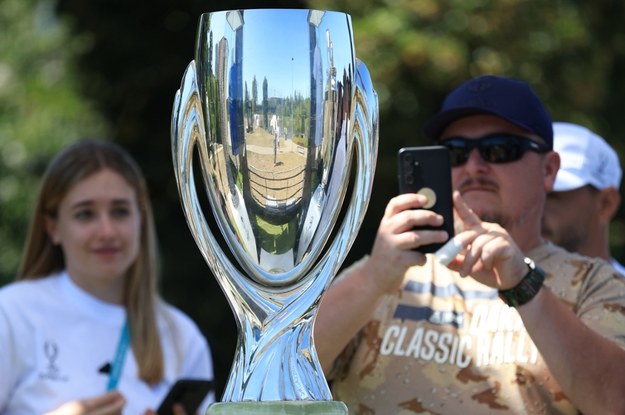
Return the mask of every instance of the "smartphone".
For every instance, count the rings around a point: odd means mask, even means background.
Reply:
[[[213,388],[213,381],[196,379],[179,379],[172,387],[165,398],[161,403],[157,411],[157,415],[173,415],[172,407],[176,403],[182,404],[187,414],[191,415],[195,414],[201,404],[208,394]]]
[[[420,147],[405,147],[400,149],[398,153],[398,180],[400,193],[419,193],[428,197],[428,203],[424,208],[429,209],[443,216],[444,220],[442,226],[438,227],[425,226],[416,229],[438,229],[447,231],[450,238],[454,236],[454,228],[450,152],[445,146],[422,146]],[[445,242],[417,247],[416,250],[425,253],[431,253],[437,251]]]

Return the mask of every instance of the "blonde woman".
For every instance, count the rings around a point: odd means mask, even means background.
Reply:
[[[17,281],[0,289],[0,389],[0,414],[136,414],[149,413],[158,406],[176,380],[183,378],[213,379],[213,371],[209,345],[193,321],[179,310],[164,302],[157,293],[158,260],[156,236],[146,183],[135,161],[120,147],[104,141],[84,140],[67,147],[53,159],[43,177],[34,210]],[[206,405],[212,398],[211,394],[205,400]]]

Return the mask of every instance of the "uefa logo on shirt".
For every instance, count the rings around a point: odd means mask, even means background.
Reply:
[[[57,367],[56,362],[59,352],[59,347],[56,342],[52,341],[45,341],[43,346],[43,350],[47,365],[44,371],[39,374],[40,378],[54,381],[58,381],[65,382],[68,380],[67,376],[63,376],[60,372],[60,369]]]

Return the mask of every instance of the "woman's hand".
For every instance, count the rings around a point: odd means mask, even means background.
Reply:
[[[126,402],[125,398],[117,391],[113,391],[102,395],[87,399],[71,401],[64,404],[58,408],[43,415],[121,415],[121,412]]]

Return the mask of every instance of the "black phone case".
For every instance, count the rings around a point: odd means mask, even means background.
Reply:
[[[190,379],[181,379],[176,382],[160,405],[157,411],[157,415],[173,415],[172,408],[175,402],[182,404],[189,415],[195,414],[199,406],[207,395],[213,388],[213,381]]]
[[[444,220],[443,225],[439,227],[423,227],[418,229],[439,229],[446,230],[451,238],[454,234],[453,210],[450,155],[449,150],[442,146],[424,146],[420,147],[409,147],[401,148],[398,153],[398,180],[400,193],[412,193],[435,194],[435,201],[433,205],[425,207],[443,216]],[[425,253],[432,253],[439,249],[444,243],[419,246],[416,250]]]

